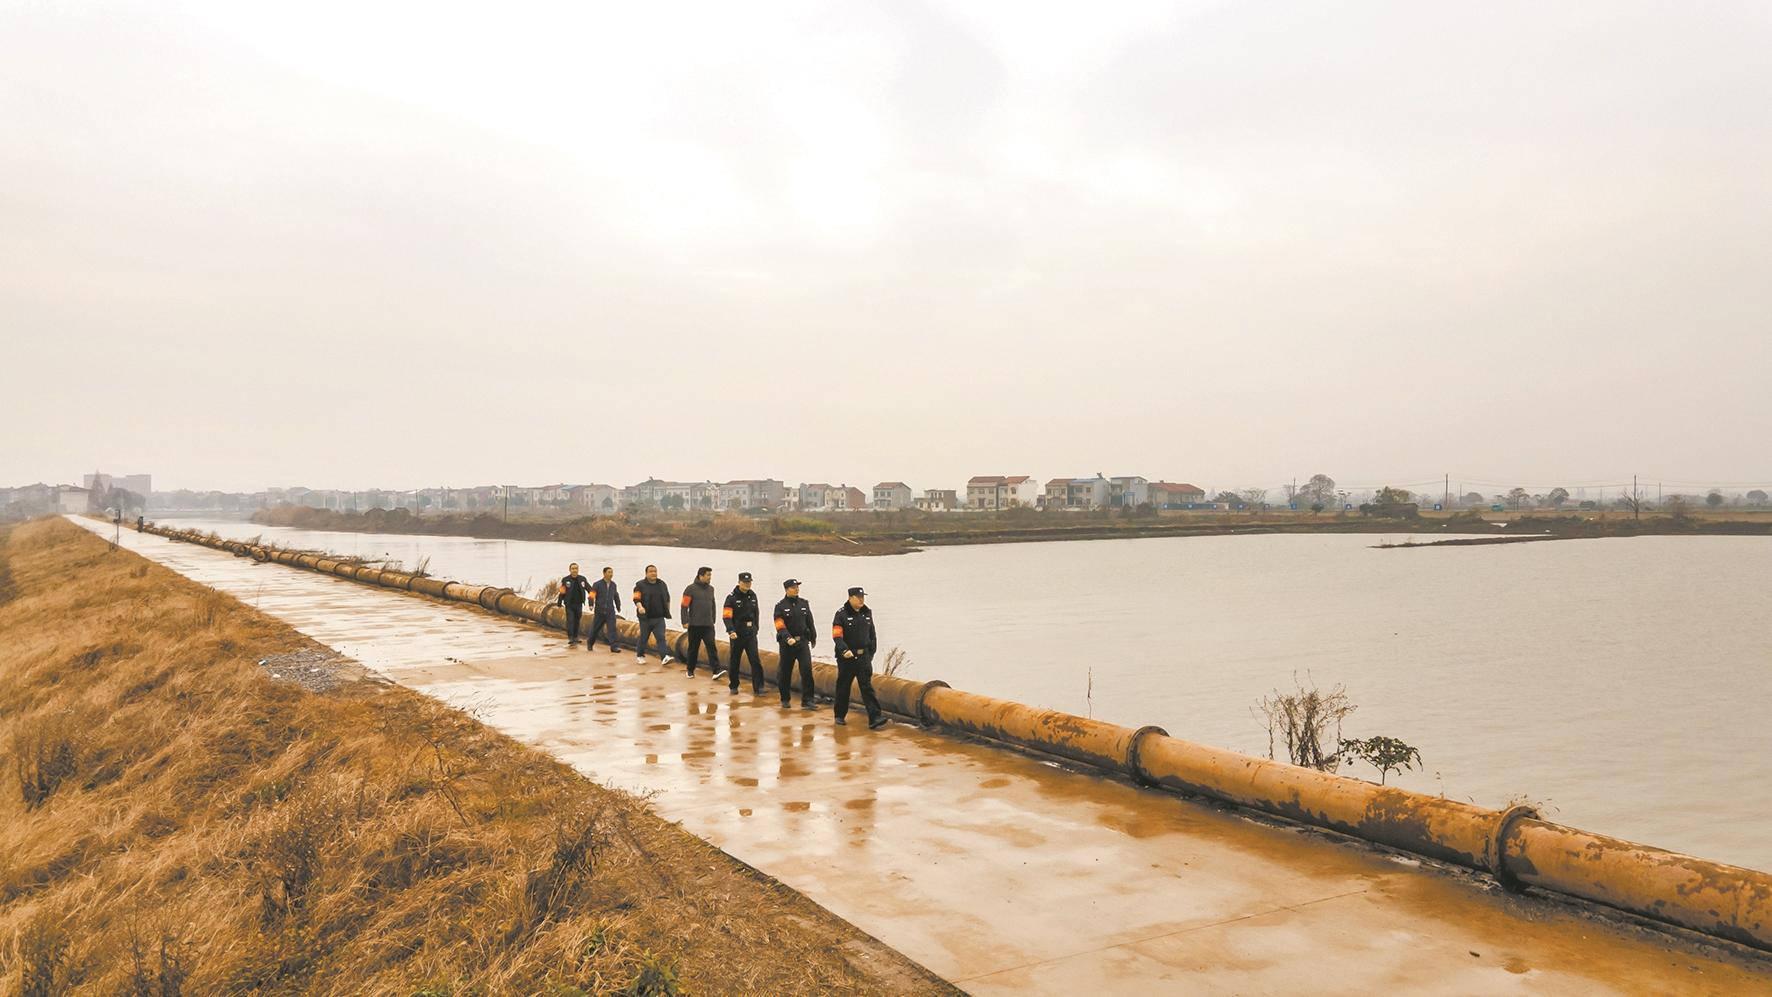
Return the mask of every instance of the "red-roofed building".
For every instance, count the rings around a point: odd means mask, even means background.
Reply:
[[[1191,504],[1197,504],[1206,502],[1204,490],[1194,485],[1186,483],[1172,483],[1159,481],[1149,483],[1148,489],[1151,502],[1159,509],[1173,509],[1184,508]]]

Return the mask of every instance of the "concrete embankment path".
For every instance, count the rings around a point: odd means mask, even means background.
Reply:
[[[600,650],[567,649],[561,637],[468,608],[125,531],[123,545],[267,612],[397,682],[474,710],[485,722],[570,763],[592,778],[655,796],[657,810],[973,993],[1253,993],[1390,991],[1469,993],[1772,993],[1772,962],[1688,937],[1642,928],[1571,903],[1505,893],[1488,881],[1330,835],[1262,821],[988,745],[896,724],[882,731],[833,727],[829,711],[781,711],[774,692],[728,694],[725,684]],[[110,527],[75,519],[107,537]]]

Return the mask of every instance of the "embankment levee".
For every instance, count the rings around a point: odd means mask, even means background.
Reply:
[[[957,994],[955,989],[802,893],[725,854],[634,795],[599,781],[418,690],[386,681],[260,608],[57,518],[0,527],[0,995],[423,994]],[[317,589],[324,579],[263,565],[250,573]],[[516,628],[483,618],[459,628],[479,635]],[[214,563],[233,559],[202,549],[175,552]],[[396,595],[358,590],[342,594],[397,603]]]
[[[1509,889],[1533,887],[1581,899],[1760,950],[1772,952],[1772,874],[1709,861],[1556,824],[1523,805],[1495,810],[1281,763],[1174,738],[1154,725],[1135,729],[958,690],[943,682],[877,676],[873,684],[884,708],[924,725],[1062,758],[1156,788],[1206,797],[1487,873]],[[564,610],[504,589],[383,569],[319,552],[286,550],[149,524],[146,530],[160,536],[368,584],[468,604],[550,628],[565,629]],[[814,684],[822,695],[834,692],[836,667],[822,662],[814,664]],[[762,654],[765,680],[774,683],[777,656],[767,651]],[[622,620],[622,635],[633,639],[638,625]],[[671,642],[682,655],[684,634],[674,631]]]

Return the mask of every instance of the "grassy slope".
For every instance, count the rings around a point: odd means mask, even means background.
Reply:
[[[944,986],[817,906],[652,814],[640,799],[590,783],[563,766],[415,693],[362,681],[323,696],[268,677],[257,660],[315,646],[283,624],[56,519],[0,531],[0,851],[0,993],[482,993],[672,992],[672,979],[696,993],[948,992]]]

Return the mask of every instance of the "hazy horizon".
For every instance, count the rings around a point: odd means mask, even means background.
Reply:
[[[1772,288],[1772,9],[1760,4],[1360,5],[1118,4],[1099,10],[1007,4],[552,7],[310,5],[265,11],[223,3],[0,3],[0,420],[0,485],[148,471],[159,489],[345,488],[754,477],[958,488],[974,473],[1136,474],[1215,487],[1264,486],[1322,471],[1355,488],[1436,481],[1612,488],[1635,473],[1686,489],[1767,487]]]

